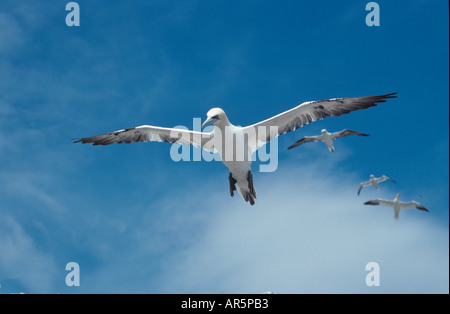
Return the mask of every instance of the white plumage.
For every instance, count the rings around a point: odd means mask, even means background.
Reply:
[[[207,114],[207,119],[202,127],[213,124],[215,129],[211,132],[196,132],[187,130],[166,128],[145,125],[96,136],[81,138],[74,143],[90,143],[97,145],[109,145],[115,143],[148,142],[155,141],[193,145],[212,152],[218,152],[229,171],[230,193],[232,197],[236,189],[243,199],[253,205],[257,197],[253,182],[253,177],[251,171],[251,160],[250,156],[266,143],[278,136],[295,130],[305,125],[329,116],[340,116],[350,112],[375,106],[391,98],[395,98],[395,93],[386,95],[346,98],[338,98],[326,100],[305,102],[294,108],[263,121],[246,127],[237,127],[230,123],[224,111],[219,108],[213,108]],[[238,147],[232,142],[226,142],[225,137],[230,134],[239,138],[246,137],[247,141],[242,148]],[[240,158],[243,154],[244,158]]]
[[[364,203],[366,205],[381,205],[393,207],[395,215],[395,219],[398,220],[399,218],[399,214],[401,209],[417,209],[429,212],[429,210],[419,203],[415,201],[406,202],[402,202],[399,200],[400,196],[400,192],[399,195],[398,193],[393,201],[392,201],[380,199],[371,200]]]
[[[322,129],[321,132],[323,134],[316,136],[306,136],[301,139],[293,144],[287,149],[291,149],[305,143],[312,142],[323,142],[327,145],[329,150],[334,153],[334,150],[333,141],[339,138],[345,137],[351,135],[366,136],[370,136],[367,134],[358,132],[346,129],[343,130],[338,132],[330,133],[325,129]]]
[[[372,185],[373,186],[378,190],[379,190],[379,186],[378,184],[385,181],[390,181],[394,183],[398,183],[397,182],[384,175],[378,178],[376,178],[372,173],[370,176],[370,180],[365,182],[360,183],[360,185],[358,191],[358,196],[359,196],[362,189],[364,187]]]

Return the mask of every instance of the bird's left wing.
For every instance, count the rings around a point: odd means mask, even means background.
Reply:
[[[369,180],[368,182],[364,182],[360,183],[360,184],[357,194],[359,196],[361,191],[363,188],[364,187],[370,185],[371,183]]]
[[[343,130],[338,132],[332,133],[331,137],[333,140],[339,138],[345,137],[351,135],[365,136],[369,136],[369,134],[361,133],[356,131],[345,129]]]
[[[410,201],[412,202],[406,202],[401,204],[401,208],[406,209],[417,209],[429,212],[429,210],[419,203],[415,201]]]
[[[82,138],[81,138],[73,143],[91,143],[94,145],[108,145],[116,143],[148,142],[163,142],[193,145],[191,146],[201,147],[207,150],[212,150],[209,144],[212,137],[212,133],[199,132],[182,129],[156,127],[154,126],[144,125],[142,126],[134,127],[100,135]]]
[[[396,98],[395,93],[382,95],[361,97],[343,98],[339,98],[317,101],[305,102],[294,108],[263,121],[244,128],[244,130],[250,128],[254,128],[257,135],[258,147],[262,146],[267,142],[278,136],[295,130],[305,125],[315,121],[321,120],[329,116],[340,116],[357,110],[364,109],[375,106],[379,103],[385,102],[387,99]]]

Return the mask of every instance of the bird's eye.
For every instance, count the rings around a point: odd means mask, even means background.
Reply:
[[[213,119],[217,119],[218,121],[219,117],[218,114],[217,116],[216,114],[213,118]]]

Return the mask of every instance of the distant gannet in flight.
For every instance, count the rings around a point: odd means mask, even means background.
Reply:
[[[346,129],[343,130],[338,132],[330,133],[325,129],[322,129],[321,132],[323,134],[316,136],[306,136],[301,139],[289,147],[288,149],[291,149],[300,145],[304,143],[313,142],[317,142],[321,141],[325,143],[328,147],[328,148],[331,152],[335,152],[334,151],[333,141],[339,138],[345,137],[351,135],[366,136],[370,136],[367,134],[361,133],[354,131]]]
[[[253,177],[251,171],[251,158],[242,159],[235,154],[240,149],[247,156],[252,154],[271,140],[278,136],[295,130],[305,125],[329,116],[340,116],[358,110],[375,106],[391,98],[396,98],[395,93],[384,95],[346,98],[338,98],[326,100],[305,102],[294,108],[263,121],[246,127],[238,127],[230,123],[224,111],[219,108],[214,108],[207,112],[207,120],[203,123],[202,128],[213,123],[214,127],[213,132],[197,132],[188,130],[167,128],[145,125],[121,130],[106,134],[78,139],[75,143],[91,143],[95,145],[107,145],[115,143],[147,142],[152,141],[186,144],[200,147],[205,150],[219,154],[223,162],[229,169],[229,177],[230,193],[232,197],[236,188],[245,201],[253,205],[257,196],[253,183]],[[234,137],[247,137],[247,143],[243,144],[244,148],[239,148],[234,141],[223,140],[230,134]]]
[[[382,177],[376,178],[375,177],[372,173],[370,176],[370,180],[365,182],[362,182],[359,187],[358,192],[358,197],[363,187],[373,185],[378,191],[379,189],[379,185],[377,184],[387,180],[393,182],[393,183],[397,183],[397,182],[384,175]]]
[[[407,202],[399,202],[400,194],[401,193],[397,194],[394,200],[392,201],[380,199],[372,200],[368,201],[363,204],[368,205],[381,205],[390,206],[394,208],[395,214],[395,219],[398,220],[399,218],[399,213],[401,209],[417,209],[429,212],[429,210],[419,203],[415,201]]]

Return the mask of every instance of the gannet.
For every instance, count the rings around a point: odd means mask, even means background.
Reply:
[[[419,203],[415,201],[407,202],[399,202],[400,194],[401,193],[397,194],[394,200],[392,201],[380,199],[372,200],[368,201],[363,204],[368,205],[381,205],[390,206],[394,208],[395,214],[395,219],[398,220],[399,218],[399,213],[401,209],[417,209],[429,212],[429,210]]]
[[[363,187],[373,185],[378,191],[379,189],[379,185],[377,184],[387,180],[393,182],[393,183],[397,183],[397,182],[384,175],[378,178],[374,178],[376,177],[372,174],[370,176],[370,180],[365,182],[360,183],[360,185],[358,191],[358,197]]]
[[[241,153],[245,156],[250,156],[269,141],[281,135],[295,130],[309,123],[323,119],[329,116],[340,116],[357,110],[369,108],[385,101],[390,98],[396,98],[395,93],[383,95],[345,98],[337,98],[325,100],[304,102],[296,107],[258,123],[245,127],[239,127],[230,123],[226,114],[221,108],[214,108],[208,111],[206,121],[202,124],[203,128],[212,124],[214,127],[212,132],[199,132],[181,129],[167,128],[145,125],[121,130],[110,133],[78,139],[75,143],[91,143],[95,145],[107,145],[115,143],[147,142],[154,141],[193,145],[211,152],[217,152],[229,170],[229,181],[230,195],[234,196],[236,189],[245,201],[254,206],[257,195],[254,187],[251,169],[252,158],[237,158],[237,153]],[[247,141],[242,148],[237,147],[234,141],[226,142],[226,134],[242,138],[246,137]]]
[[[339,138],[345,137],[351,135],[366,136],[370,136],[367,134],[361,133],[354,131],[346,129],[343,130],[338,132],[330,133],[325,129],[322,129],[321,132],[323,134],[316,136],[306,136],[301,139],[293,144],[287,149],[291,149],[300,145],[304,143],[313,142],[318,142],[322,141],[323,142],[327,145],[329,150],[334,153],[334,150],[333,141]]]

